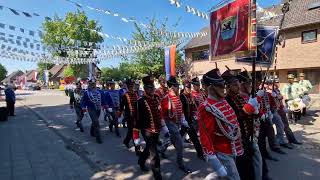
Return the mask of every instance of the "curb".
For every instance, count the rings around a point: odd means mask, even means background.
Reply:
[[[71,139],[69,139],[63,135],[56,129],[50,126],[52,125],[48,119],[42,114],[41,113],[36,111],[29,106],[21,102],[20,103],[34,114],[41,120],[45,123],[47,127],[59,137],[64,142],[65,146],[66,149],[71,151],[73,152],[81,158],[84,162],[88,164],[91,169],[95,172],[99,172],[104,170],[103,169],[88,157],[82,147],[78,145]]]

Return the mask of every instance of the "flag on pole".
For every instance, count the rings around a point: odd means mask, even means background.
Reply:
[[[170,76],[175,76],[176,74],[176,70],[175,65],[176,67],[176,59],[175,61],[176,55],[176,45],[171,45],[173,46],[166,47],[165,50],[165,65],[166,79],[169,80]]]
[[[210,18],[211,42],[211,48],[212,56],[218,56],[238,52],[248,51],[250,42],[250,33],[249,29],[250,23],[249,24],[250,16],[250,0],[236,0],[230,3],[211,13]]]

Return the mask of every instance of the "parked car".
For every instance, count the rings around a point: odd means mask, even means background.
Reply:
[[[39,84],[35,83],[30,83],[26,84],[23,88],[25,90],[33,90],[31,91],[41,90],[41,88]]]

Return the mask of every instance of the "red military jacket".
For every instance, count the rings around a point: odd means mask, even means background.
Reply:
[[[183,113],[182,104],[180,98],[172,91],[174,90],[169,90],[168,94],[163,98],[161,102],[162,116],[165,119],[163,120],[168,120],[178,124],[180,124],[181,120],[184,117]]]
[[[205,155],[211,155],[216,153],[214,152],[219,152],[227,154],[232,155],[238,156],[243,154],[243,147],[241,141],[241,136],[239,124],[236,115],[234,111],[225,99],[218,101],[208,98],[198,109],[198,121],[199,127],[200,139]],[[211,106],[216,107],[223,115],[229,123],[233,125],[233,130],[231,130],[231,126],[228,126],[220,120],[207,109]],[[226,133],[230,136],[232,136],[234,140],[226,136],[225,133]],[[222,124],[223,128],[219,127],[218,121]]]
[[[194,100],[196,107],[198,108],[200,105],[201,104],[206,100],[206,98],[203,92],[202,91],[198,91],[192,90],[192,97]]]
[[[163,88],[164,87],[160,87],[155,91],[155,95],[158,96],[159,99],[161,100],[167,95],[169,90],[168,89],[167,87]]]
[[[127,92],[121,97],[120,106],[120,110],[121,112],[125,112],[125,116],[131,118],[136,117],[136,111],[137,101],[139,97],[137,92],[135,91],[133,92]]]

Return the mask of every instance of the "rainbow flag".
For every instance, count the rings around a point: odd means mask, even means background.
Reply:
[[[175,69],[176,63],[176,45],[171,45],[173,46],[166,47],[165,50],[165,66],[166,78],[167,80],[171,77],[169,76],[175,76],[176,74],[176,67]]]

